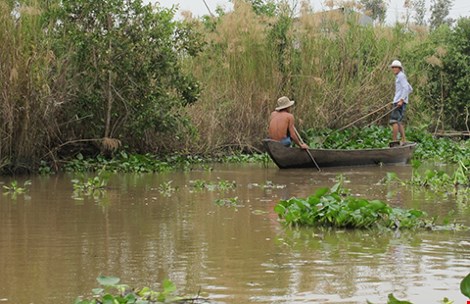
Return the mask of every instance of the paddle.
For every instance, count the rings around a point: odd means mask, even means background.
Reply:
[[[305,149],[305,150],[309,156],[312,161],[315,165],[319,172],[321,171],[321,170],[317,163],[310,152],[309,149]],[[302,138],[295,127],[294,128],[295,133],[301,144],[305,144],[304,143]]]

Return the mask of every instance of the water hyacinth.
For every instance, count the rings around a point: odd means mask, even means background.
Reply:
[[[370,200],[349,196],[343,188],[340,181],[330,189],[326,188],[320,188],[312,195],[306,198],[292,198],[287,200],[283,200],[275,207],[275,211],[286,224],[296,226],[315,226],[342,228],[365,229],[370,228],[407,229],[424,228],[429,226],[429,223],[422,218],[426,215],[422,210],[395,208],[379,200]]]

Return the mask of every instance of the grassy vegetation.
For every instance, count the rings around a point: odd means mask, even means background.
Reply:
[[[393,77],[387,66],[392,59],[399,58],[404,62],[408,79],[414,88],[408,113],[409,121],[416,126],[423,124],[428,126],[451,127],[454,116],[441,108],[459,108],[463,114],[469,106],[461,103],[465,98],[451,104],[445,103],[450,87],[447,81],[451,72],[444,72],[447,45],[465,40],[462,35],[450,39],[452,30],[443,29],[431,33],[426,27],[397,25],[393,26],[360,26],[356,20],[357,15],[337,12],[329,14],[313,13],[310,7],[304,4],[297,19],[292,17],[292,11],[284,7],[279,7],[276,14],[262,14],[243,1],[234,1],[234,11],[211,18],[210,23],[188,18],[188,22],[201,29],[207,45],[196,59],[185,61],[187,69],[193,71],[198,79],[204,80],[204,87],[199,102],[190,107],[189,113],[199,133],[207,135],[195,142],[202,151],[222,146],[254,147],[266,133],[266,122],[269,114],[274,108],[276,99],[281,95],[287,95],[297,101],[293,113],[303,121],[301,129],[337,129],[389,103],[393,94]],[[385,110],[372,115],[358,125],[363,126],[375,121],[386,124],[388,117],[384,117]],[[460,127],[465,127],[465,116],[458,115]],[[440,79],[433,76],[436,72],[442,74]],[[443,96],[436,93],[442,87]],[[468,26],[462,22],[462,30]]]
[[[286,95],[297,101],[294,111],[301,130],[335,130],[390,102],[393,92],[393,76],[387,67],[393,58],[404,62],[408,78],[414,89],[407,116],[413,126],[427,125],[430,130],[452,127],[468,128],[468,53],[467,49],[470,26],[469,18],[461,18],[455,28],[443,27],[430,32],[428,28],[404,24],[364,26],[359,24],[353,7],[347,7],[345,13],[317,13],[304,3],[295,18],[291,7],[273,2],[266,7],[235,0],[233,11],[196,19],[188,15],[183,21],[174,21],[175,10],[147,5],[140,1],[40,1],[7,1],[0,4],[0,141],[0,172],[12,172],[45,169],[44,161],[57,170],[62,161],[80,153],[92,156],[100,154],[109,156],[123,147],[132,154],[163,156],[176,153],[206,155],[240,152],[260,152],[260,139],[265,138],[267,120],[279,96]],[[381,111],[360,122],[361,127],[371,123],[385,124],[387,119]],[[158,163],[143,171],[157,171]],[[139,171],[123,167],[119,170]],[[332,143],[338,134],[331,134]]]

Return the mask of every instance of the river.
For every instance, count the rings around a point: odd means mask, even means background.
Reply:
[[[459,290],[460,280],[470,272],[470,232],[433,231],[380,233],[372,231],[357,231],[285,228],[278,220],[272,209],[281,198],[309,196],[319,187],[332,186],[337,175],[342,172],[353,195],[382,199],[395,206],[423,209],[431,216],[445,217],[451,210],[456,210],[451,219],[470,226],[470,209],[468,199],[413,190],[402,186],[377,184],[389,172],[396,172],[400,178],[410,178],[411,168],[403,166],[342,169],[331,169],[319,173],[313,170],[285,170],[257,165],[215,165],[188,171],[179,171],[157,174],[114,174],[101,198],[73,197],[72,174],[17,178],[21,183],[28,178],[32,183],[27,192],[14,198],[10,195],[0,195],[0,302],[20,304],[72,303],[77,296],[90,294],[92,288],[98,287],[95,278],[102,274],[120,277],[122,282],[137,287],[149,286],[156,289],[166,277],[176,284],[179,293],[193,295],[199,292],[213,303],[364,303],[385,303],[388,294],[417,303],[436,303],[446,297],[458,303],[466,303]],[[216,183],[235,182],[236,188],[194,187],[202,181]],[[2,177],[0,183],[9,184],[12,178]],[[224,205],[218,199],[231,199]]]

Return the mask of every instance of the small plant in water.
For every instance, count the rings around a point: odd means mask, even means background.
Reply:
[[[463,295],[470,299],[470,273],[461,281],[460,286],[460,290]],[[412,304],[414,303],[408,301],[398,300],[393,294],[389,294],[387,304]],[[448,298],[444,298],[441,302],[443,304],[454,304],[454,301],[449,300]],[[368,301],[367,300],[367,304],[373,304],[372,302]]]
[[[232,190],[236,188],[236,181],[220,180],[217,182],[210,182],[202,180],[191,180],[190,183],[191,187],[195,189],[200,191],[205,189],[209,191],[214,191],[218,190],[221,191],[225,191]]]
[[[31,185],[31,181],[29,180],[25,181],[21,187],[18,182],[19,181],[13,180],[7,185],[2,185],[5,190],[4,195],[11,195],[11,199],[16,199],[18,195],[27,193],[27,187]]]
[[[241,207],[238,197],[233,197],[235,198],[228,198],[218,199],[214,201],[215,204],[219,206],[234,207]]]
[[[171,185],[173,181],[171,179],[170,181],[164,182],[159,185],[158,189],[159,193],[166,197],[171,197],[172,195],[176,190],[176,188]]]
[[[147,287],[139,289],[133,289],[124,284],[119,284],[120,279],[116,277],[101,276],[97,278],[97,280],[101,287],[93,289],[92,291],[94,295],[92,299],[85,299],[81,296],[75,300],[75,304],[125,304],[138,303],[142,304],[165,303],[205,303],[204,299],[198,297],[194,298],[187,298],[174,295],[176,291],[176,286],[171,280],[164,280],[161,291],[155,291]]]
[[[23,187],[20,186],[18,182],[19,181],[14,180],[8,185],[3,185],[3,187],[6,191],[5,192],[6,194],[11,193],[18,194],[22,194],[26,192],[27,190],[27,186],[30,186],[32,181],[28,180],[23,183]]]
[[[409,180],[403,180],[397,177],[396,173],[388,172],[386,176],[381,182],[388,183],[397,182],[403,185],[409,185],[416,188],[423,188],[438,192],[445,192],[452,193],[470,187],[470,165],[466,165],[463,161],[459,161],[456,169],[451,175],[441,170],[432,170],[428,169],[421,173],[419,169],[420,165],[420,162],[413,162],[413,169],[412,178]]]
[[[286,185],[282,184],[274,184],[272,181],[268,180],[261,184],[256,183],[252,183],[248,185],[248,186],[252,188],[255,187],[259,187],[265,189],[282,189],[286,188]]]
[[[93,177],[86,177],[84,173],[79,174],[77,178],[71,180],[73,185],[74,193],[73,198],[81,200],[84,196],[88,196],[99,197],[105,189],[108,183],[109,179],[109,173],[100,170],[99,174]]]

